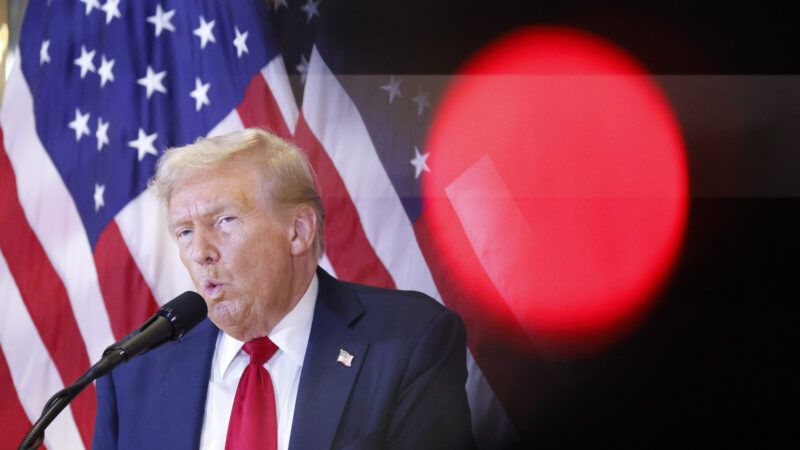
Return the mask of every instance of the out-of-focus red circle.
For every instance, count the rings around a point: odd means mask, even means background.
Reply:
[[[668,101],[640,64],[623,50],[599,36],[567,28],[537,27],[516,32],[497,41],[473,57],[452,83],[436,113],[428,143],[430,173],[424,175],[423,188],[428,203],[431,231],[436,247],[452,275],[486,307],[508,308],[535,344],[538,337],[552,345],[581,343],[595,346],[616,336],[644,312],[672,267],[682,241],[687,209],[688,180],[682,137]],[[474,255],[492,286],[476,282],[476,265],[464,262]],[[469,258],[462,257],[465,247],[473,251]]]

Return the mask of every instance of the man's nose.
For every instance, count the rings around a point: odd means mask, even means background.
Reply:
[[[219,252],[214,237],[208,232],[200,230],[195,230],[195,234],[193,238],[192,247],[192,258],[197,264],[206,265],[214,263],[219,260]]]

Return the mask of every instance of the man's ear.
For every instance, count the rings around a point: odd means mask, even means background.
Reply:
[[[293,256],[299,256],[304,254],[309,250],[313,251],[313,245],[316,232],[316,225],[317,217],[312,208],[303,205],[295,214],[292,232],[291,243],[291,252]]]

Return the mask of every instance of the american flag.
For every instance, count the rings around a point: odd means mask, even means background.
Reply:
[[[59,1],[33,0],[28,6],[13,70],[7,84],[0,117],[3,150],[0,154],[0,413],[0,448],[14,448],[39,414],[48,397],[77,378],[100,357],[103,349],[141,324],[162,304],[192,286],[168,234],[163,211],[146,187],[159,154],[167,148],[244,127],[261,126],[297,143],[308,155],[315,170],[329,218],[326,231],[327,252],[320,265],[340,279],[382,286],[423,291],[465,315],[473,351],[480,333],[463,303],[447,286],[446,271],[437,265],[424,233],[424,199],[419,185],[428,170],[425,134],[442,82],[441,78],[390,74],[352,77],[361,67],[327,39],[322,24],[330,2],[245,1],[99,0]],[[514,426],[482,370],[486,368],[470,350],[468,390],[476,439],[482,448],[499,448],[515,438]],[[90,447],[96,402],[91,384],[47,430],[45,444],[49,449]]]

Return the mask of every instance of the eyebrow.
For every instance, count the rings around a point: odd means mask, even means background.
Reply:
[[[207,206],[205,205],[201,205],[201,210],[199,215],[202,217],[214,216],[230,208],[230,205],[227,205],[219,203],[211,203]],[[178,217],[178,219],[169,221],[169,229],[171,230],[180,226],[186,223],[190,222],[189,218],[184,215]]]

